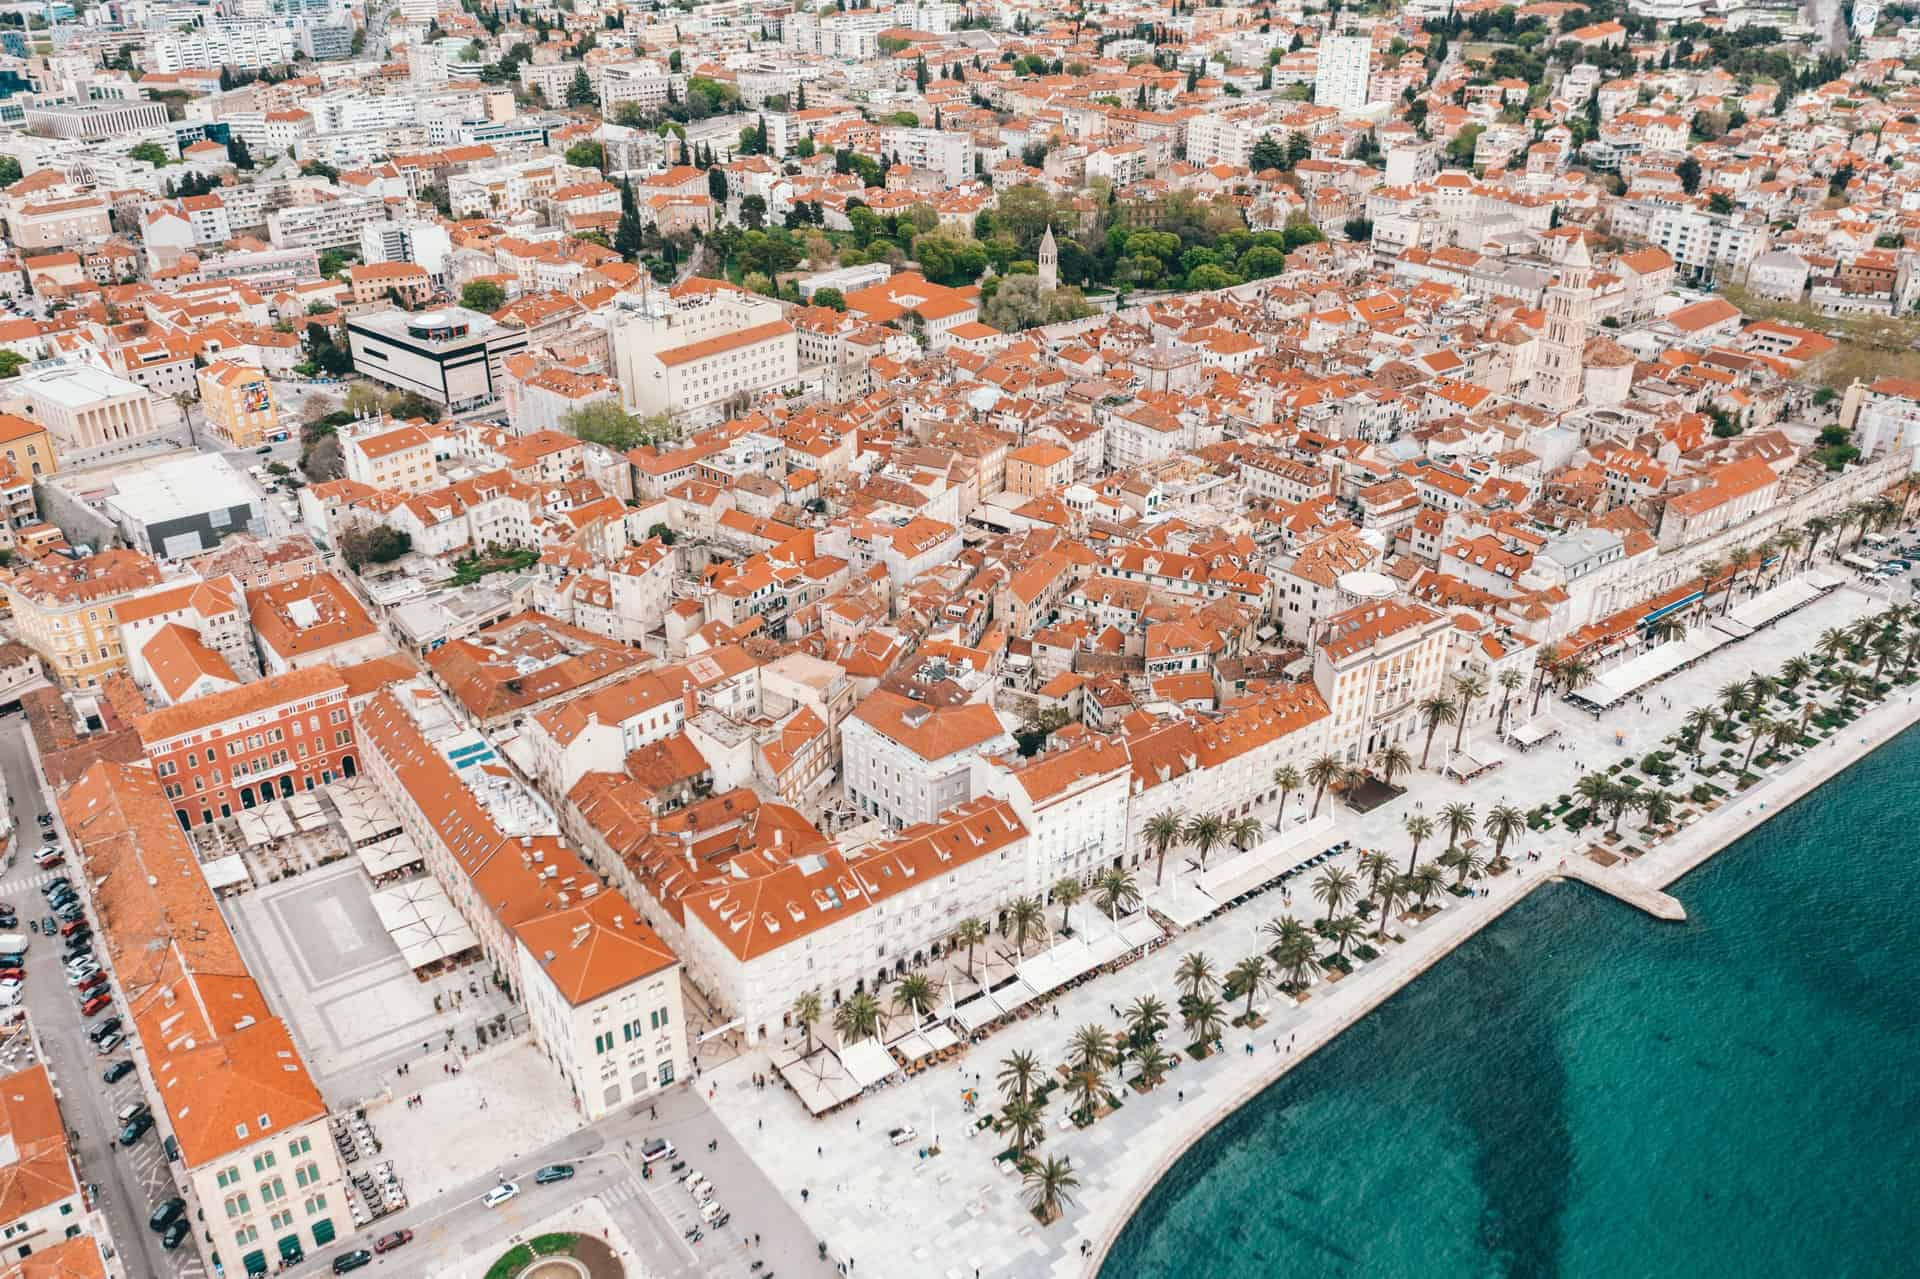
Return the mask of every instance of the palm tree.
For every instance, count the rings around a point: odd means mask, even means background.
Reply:
[[[1764,674],[1755,674],[1748,682],[1750,705],[1757,711],[1764,710],[1780,691],[1780,683],[1775,677]]]
[[[1486,693],[1488,685],[1485,679],[1476,673],[1454,678],[1454,683],[1460,709],[1456,731],[1456,738],[1453,749],[1456,754],[1460,751],[1465,727],[1469,720],[1472,704]]]
[[[1550,642],[1541,646],[1535,656],[1535,685],[1530,718],[1537,716],[1539,703],[1547,686],[1554,681],[1561,657],[1557,644]]]
[[[1469,877],[1478,874],[1484,869],[1486,862],[1475,850],[1460,848],[1449,852],[1450,864],[1456,873],[1456,887],[1463,886]]]
[[[1641,797],[1636,788],[1621,784],[1611,785],[1608,803],[1613,813],[1610,830],[1617,834],[1620,823],[1626,811],[1638,806]]]
[[[1338,867],[1329,865],[1313,883],[1313,895],[1327,906],[1326,919],[1330,920],[1336,911],[1356,896],[1358,886],[1356,878],[1350,873]]]
[[[1411,768],[1413,762],[1410,753],[1400,743],[1393,743],[1379,751],[1375,757],[1375,764],[1381,769],[1386,785],[1391,786],[1393,777],[1398,772]]]
[[[871,994],[863,991],[854,995],[840,1006],[835,1012],[834,1025],[844,1043],[876,1036],[881,1017],[881,1008]]]
[[[1262,932],[1276,940],[1273,949],[1279,949],[1297,940],[1311,938],[1305,925],[1290,916],[1268,920],[1261,928]]]
[[[1224,1025],[1224,1015],[1219,1003],[1208,995],[1188,1000],[1183,1009],[1183,1020],[1194,1037],[1191,1042],[1194,1046],[1202,1045],[1218,1037]]]
[[[1149,845],[1156,851],[1156,887],[1160,885],[1165,857],[1168,849],[1182,838],[1183,820],[1179,810],[1165,810],[1150,817],[1143,827],[1143,835]]]
[[[1225,839],[1227,827],[1222,818],[1213,814],[1201,814],[1189,820],[1182,837],[1200,853],[1200,868],[1204,871],[1210,851]]]
[[[1066,876],[1057,881],[1053,886],[1052,893],[1054,901],[1062,906],[1063,911],[1061,929],[1062,935],[1070,931],[1070,907],[1082,897],[1083,887],[1076,877]]]
[[[1185,956],[1177,967],[1175,977],[1176,983],[1189,1000],[1197,999],[1210,992],[1219,985],[1211,961],[1203,952],[1195,951]]]
[[[1793,555],[1806,540],[1798,530],[1789,528],[1782,530],[1775,535],[1774,540],[1781,553],[1775,575],[1776,581],[1792,559]]]
[[[1425,908],[1428,897],[1444,885],[1444,876],[1439,867],[1430,862],[1421,865],[1410,877],[1412,890],[1419,902],[1421,909]]]
[[[1273,772],[1272,779],[1280,794],[1280,801],[1276,813],[1274,829],[1278,831],[1281,827],[1281,821],[1290,795],[1302,787],[1302,777],[1298,769],[1290,765],[1284,765]]]
[[[1384,938],[1387,921],[1390,916],[1392,903],[1396,899],[1404,899],[1408,892],[1409,877],[1395,874],[1388,876],[1382,883],[1380,889],[1380,915],[1376,938]]]
[[[977,917],[969,916],[959,921],[954,930],[952,937],[954,944],[967,946],[967,973],[970,980],[974,979],[973,957],[975,947],[987,939],[989,932],[986,924]]]
[[[1368,897],[1379,899],[1382,883],[1393,875],[1395,868],[1392,858],[1382,850],[1368,850],[1361,855],[1358,862],[1358,870],[1367,876],[1369,881]]]
[[[1038,1058],[1029,1051],[1015,1051],[1003,1060],[997,1078],[1003,1095],[1014,1101],[1025,1101],[1030,1099],[1033,1084],[1041,1069]]]
[[[1821,633],[1815,645],[1816,650],[1830,661],[1837,660],[1851,648],[1853,641],[1842,631],[1835,628],[1828,628]]]
[[[1163,1081],[1170,1068],[1171,1059],[1156,1043],[1148,1043],[1134,1054],[1139,1073],[1136,1077],[1144,1088],[1150,1090]]]
[[[1434,826],[1432,820],[1421,814],[1416,813],[1408,816],[1405,820],[1405,828],[1412,841],[1412,847],[1409,863],[1409,873],[1412,869],[1421,843],[1433,834]]]
[[[1868,646],[1876,659],[1874,669],[1874,680],[1878,682],[1882,679],[1886,665],[1901,651],[1901,642],[1895,633],[1883,631],[1875,636]]]
[[[1507,667],[1501,671],[1495,681],[1502,692],[1501,702],[1497,716],[1497,733],[1504,735],[1510,701],[1514,693],[1525,685],[1525,676],[1517,667]]]
[[[1730,549],[1729,556],[1731,572],[1723,601],[1723,617],[1729,611],[1735,595],[1735,590],[1740,576],[1747,566],[1751,553],[1744,545]]]
[[[1316,788],[1315,798],[1309,817],[1316,817],[1323,796],[1328,785],[1342,776],[1344,767],[1340,759],[1332,754],[1322,754],[1309,764],[1306,774],[1306,780]]]
[[[1114,1046],[1111,1034],[1104,1027],[1091,1023],[1081,1026],[1074,1034],[1069,1044],[1069,1067],[1074,1071],[1102,1072],[1113,1064]]]
[[[1576,784],[1574,789],[1576,794],[1586,800],[1596,819],[1605,806],[1612,802],[1617,785],[1604,775],[1596,773],[1589,773],[1582,776]]]
[[[1018,952],[1023,955],[1028,939],[1044,934],[1045,928],[1043,907],[1035,897],[1023,896],[1016,899],[1009,909],[1009,918],[1012,935]]]
[[[1441,813],[1441,822],[1447,832],[1449,849],[1454,848],[1461,838],[1472,833],[1477,825],[1477,818],[1472,804],[1463,802],[1454,802],[1445,806]]]
[[[803,993],[795,999],[791,1009],[791,1015],[794,1022],[801,1026],[805,1034],[805,1047],[804,1056],[810,1056],[813,1049],[812,1033],[814,1024],[821,1018],[823,1009],[819,991],[815,990]]]
[[[1817,552],[1820,541],[1835,528],[1833,521],[1824,516],[1817,516],[1809,519],[1804,527],[1807,537],[1807,553],[1805,559],[1805,565],[1810,567]]]
[[[1131,872],[1121,867],[1109,867],[1095,880],[1095,902],[1100,910],[1112,917],[1131,912],[1139,903],[1140,895],[1135,879]]]
[[[1325,933],[1335,944],[1335,953],[1343,957],[1348,948],[1365,932],[1364,925],[1357,917],[1350,915],[1343,915],[1327,922]]]
[[[1227,832],[1232,843],[1241,851],[1246,851],[1252,841],[1264,832],[1264,826],[1256,817],[1246,816],[1228,823]]]
[[[1482,831],[1494,841],[1494,861],[1498,862],[1502,858],[1505,843],[1526,828],[1526,815],[1515,806],[1502,803],[1490,809],[1482,823]]]
[[[1813,674],[1813,666],[1805,657],[1796,655],[1783,664],[1779,678],[1786,686],[1796,688]]]
[[[1073,1202],[1070,1191],[1078,1187],[1079,1183],[1069,1158],[1062,1156],[1049,1158],[1026,1173],[1025,1180],[1027,1204],[1043,1224],[1049,1224],[1059,1216],[1064,1206]]]
[[[1592,665],[1577,657],[1563,663],[1559,672],[1559,681],[1564,692],[1571,694],[1592,680],[1593,674]]]
[[[1643,793],[1640,798],[1640,804],[1645,826],[1650,828],[1664,825],[1671,821],[1676,805],[1674,798],[1664,791],[1656,789]]]
[[[1427,768],[1431,745],[1438,728],[1443,724],[1452,724],[1458,715],[1456,705],[1444,695],[1433,695],[1420,702],[1419,711],[1426,727],[1426,740],[1420,762],[1421,769]]]
[[[1042,1140],[1045,1134],[1044,1118],[1038,1104],[1022,1096],[1010,1102],[1002,1108],[1001,1117],[1012,1141],[1012,1146],[1017,1158],[1023,1158],[1028,1150]]]
[[[920,972],[909,972],[896,983],[893,993],[893,1003],[896,1011],[909,1013],[914,1017],[916,1026],[934,1004],[934,989],[929,979]]]
[[[1699,564],[1698,568],[1702,578],[1701,591],[1703,609],[1709,607],[1707,600],[1718,580],[1726,572],[1727,566],[1725,561],[1715,558],[1709,558]]]
[[[1228,988],[1246,999],[1245,1023],[1251,1024],[1254,1000],[1268,983],[1269,975],[1265,960],[1255,954],[1240,961],[1229,973]]]
[[[1759,742],[1771,732],[1772,721],[1764,715],[1755,714],[1748,724],[1749,741],[1748,750],[1743,760],[1741,771],[1743,774],[1749,770],[1753,756]]]
[[[1718,722],[1718,717],[1713,709],[1707,706],[1696,706],[1686,717],[1683,724],[1683,731],[1689,738],[1689,753],[1699,754],[1701,736]]]
[[[1854,670],[1845,670],[1834,683],[1841,693],[1843,703],[1857,698],[1868,683],[1864,675]]]
[[[1167,1025],[1166,1008],[1161,1001],[1149,994],[1137,998],[1124,1010],[1129,1027],[1129,1040],[1137,1051],[1152,1042]]]
[[[1726,722],[1731,723],[1744,711],[1748,710],[1752,704],[1752,694],[1749,685],[1744,681],[1732,681],[1722,686],[1719,692],[1720,705],[1725,715]]]
[[[1903,642],[1902,661],[1904,666],[1910,669],[1920,660],[1920,631],[1907,634]]]
[[[1303,933],[1278,946],[1275,959],[1280,972],[1284,974],[1288,985],[1299,987],[1309,982],[1320,967],[1311,935]]]

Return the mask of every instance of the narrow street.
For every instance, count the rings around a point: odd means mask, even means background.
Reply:
[[[198,1279],[207,1272],[196,1251],[188,1245],[168,1254],[146,1223],[152,1207],[177,1192],[156,1131],[150,1132],[128,1152],[118,1147],[117,1109],[145,1099],[137,1073],[110,1087],[101,1082],[104,1066],[128,1056],[125,1047],[105,1058],[97,1054],[62,970],[59,941],[29,934],[25,1002],[73,1139],[73,1149],[81,1180],[99,1185],[99,1201],[118,1247],[129,1250],[128,1274]],[[0,718],[0,761],[17,826],[15,842],[0,884],[0,899],[16,905],[22,932],[49,913],[41,888],[57,875],[72,875],[73,861],[54,871],[40,871],[31,857],[42,841],[38,815],[52,810],[28,747],[24,717],[14,714]],[[55,838],[71,850],[56,817]],[[113,1012],[125,1015],[117,994]]]

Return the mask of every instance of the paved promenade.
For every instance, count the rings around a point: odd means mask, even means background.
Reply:
[[[1089,1021],[1117,1029],[1117,1009],[1148,993],[1174,1005],[1173,968],[1190,952],[1205,951],[1220,973],[1263,944],[1258,929],[1277,915],[1309,920],[1323,913],[1300,879],[1292,902],[1270,892],[1191,930],[1132,966],[1060,995],[1057,1018],[1044,1011],[1000,1030],[969,1054],[816,1122],[779,1086],[756,1090],[749,1076],[771,1070],[764,1047],[706,1075],[716,1113],[791,1203],[807,1192],[801,1215],[851,1272],[956,1278],[1088,1274],[1165,1168],[1213,1125],[1549,879],[1577,841],[1560,828],[1511,842],[1512,873],[1482,882],[1486,896],[1433,899],[1444,908],[1424,922],[1400,927],[1405,940],[1336,984],[1321,979],[1297,1008],[1284,995],[1265,996],[1270,1020],[1252,1036],[1229,1030],[1226,1051],[1198,1064],[1185,1056],[1161,1088],[1143,1096],[1124,1090],[1125,1106],[1087,1130],[1050,1129],[1040,1155],[1070,1155],[1080,1183],[1062,1221],[1041,1228],[1022,1204],[1018,1178],[998,1173],[992,1157],[1005,1143],[990,1134],[969,1140],[959,1094],[978,1087],[983,1106],[999,1105],[994,1079],[1000,1061],[1016,1049],[1034,1052],[1048,1071],[1064,1059],[1072,1031]],[[1409,794],[1362,817],[1341,808],[1329,844],[1343,838],[1406,858],[1405,816],[1417,809],[1433,817],[1448,803],[1533,805],[1571,789],[1584,768],[1646,753],[1709,691],[1807,652],[1820,632],[1882,609],[1886,602],[1848,587],[1705,659],[1700,665],[1596,720],[1570,707],[1543,702],[1565,728],[1563,742],[1508,756],[1504,767],[1462,786],[1425,771],[1408,780]],[[1641,859],[1614,871],[1630,898],[1662,887],[1920,714],[1903,700],[1861,717],[1850,732],[1760,783]],[[916,1127],[921,1141],[894,1148],[885,1133],[900,1124]],[[944,1152],[922,1160],[915,1151],[937,1129]],[[1443,835],[1421,851],[1429,857],[1444,848]],[[1166,1042],[1182,1039],[1176,1018]]]

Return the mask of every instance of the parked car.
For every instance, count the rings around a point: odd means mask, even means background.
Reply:
[[[0,981],[9,980],[21,981],[24,977],[24,971],[21,967],[9,966],[0,968]]]
[[[649,1163],[660,1159],[673,1157],[677,1152],[671,1141],[651,1136],[643,1142],[642,1151],[643,1161]]]
[[[130,1103],[120,1108],[116,1115],[116,1122],[123,1126],[139,1116],[145,1114],[151,1115],[151,1108],[147,1103],[142,1101]]]
[[[375,1253],[382,1254],[398,1249],[412,1240],[414,1236],[411,1230],[401,1229],[382,1236],[374,1243],[373,1249]]]
[[[97,1043],[122,1028],[123,1023],[121,1018],[116,1015],[107,1018],[92,1028],[89,1033],[91,1038]]]
[[[71,888],[71,880],[65,876],[57,876],[42,887],[43,896],[50,896],[55,892],[64,887]]]
[[[534,1179],[537,1184],[545,1185],[567,1180],[572,1178],[575,1174],[575,1166],[568,1164],[555,1164],[540,1168],[536,1173]]]
[[[105,991],[100,991],[89,997],[81,1006],[80,1011],[84,1017],[90,1017],[110,1006],[112,1001],[111,994]]]
[[[102,971],[96,971],[79,982],[76,988],[77,993],[92,993],[105,985],[107,980],[106,974]]]
[[[489,1208],[498,1206],[509,1201],[520,1193],[520,1189],[516,1182],[503,1182],[490,1190],[483,1196],[482,1203]]]
[[[186,1206],[184,1199],[176,1196],[165,1200],[154,1209],[149,1218],[150,1229],[157,1232],[165,1230],[184,1214]]]
[[[153,1117],[148,1114],[138,1117],[124,1126],[119,1135],[119,1142],[124,1147],[130,1147],[138,1142],[153,1126]]]
[[[71,937],[81,931],[86,930],[90,931],[88,923],[84,916],[76,911],[71,918],[61,925],[60,931],[63,936]]]
[[[170,1251],[176,1249],[185,1239],[190,1231],[190,1224],[184,1216],[173,1222],[162,1235],[161,1240],[163,1248]]]
[[[57,847],[49,845],[43,848],[36,858],[36,864],[45,870],[63,864],[65,859],[64,852]]]
[[[118,1033],[114,1033],[97,1042],[97,1055],[104,1056],[110,1055],[124,1043],[124,1037]]]
[[[135,1067],[131,1060],[121,1060],[107,1067],[103,1072],[102,1076],[103,1082],[110,1085],[116,1083],[134,1071]]]
[[[366,1249],[359,1249],[337,1255],[332,1264],[332,1273],[336,1275],[345,1274],[371,1264],[374,1254]]]
[[[40,927],[40,931],[50,936],[55,932],[56,926],[56,922],[51,915],[47,915],[42,919]]]
[[[899,1146],[912,1142],[917,1138],[917,1131],[909,1126],[892,1128],[887,1135],[891,1145]]]

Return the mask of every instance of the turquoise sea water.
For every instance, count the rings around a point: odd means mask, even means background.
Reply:
[[[1692,922],[1662,925],[1576,884],[1540,890],[1196,1145],[1149,1196],[1102,1268],[1103,1279],[1175,1276],[1568,1276],[1573,1278],[1920,1275],[1920,900],[1920,729],[1908,732],[1673,886]]]

